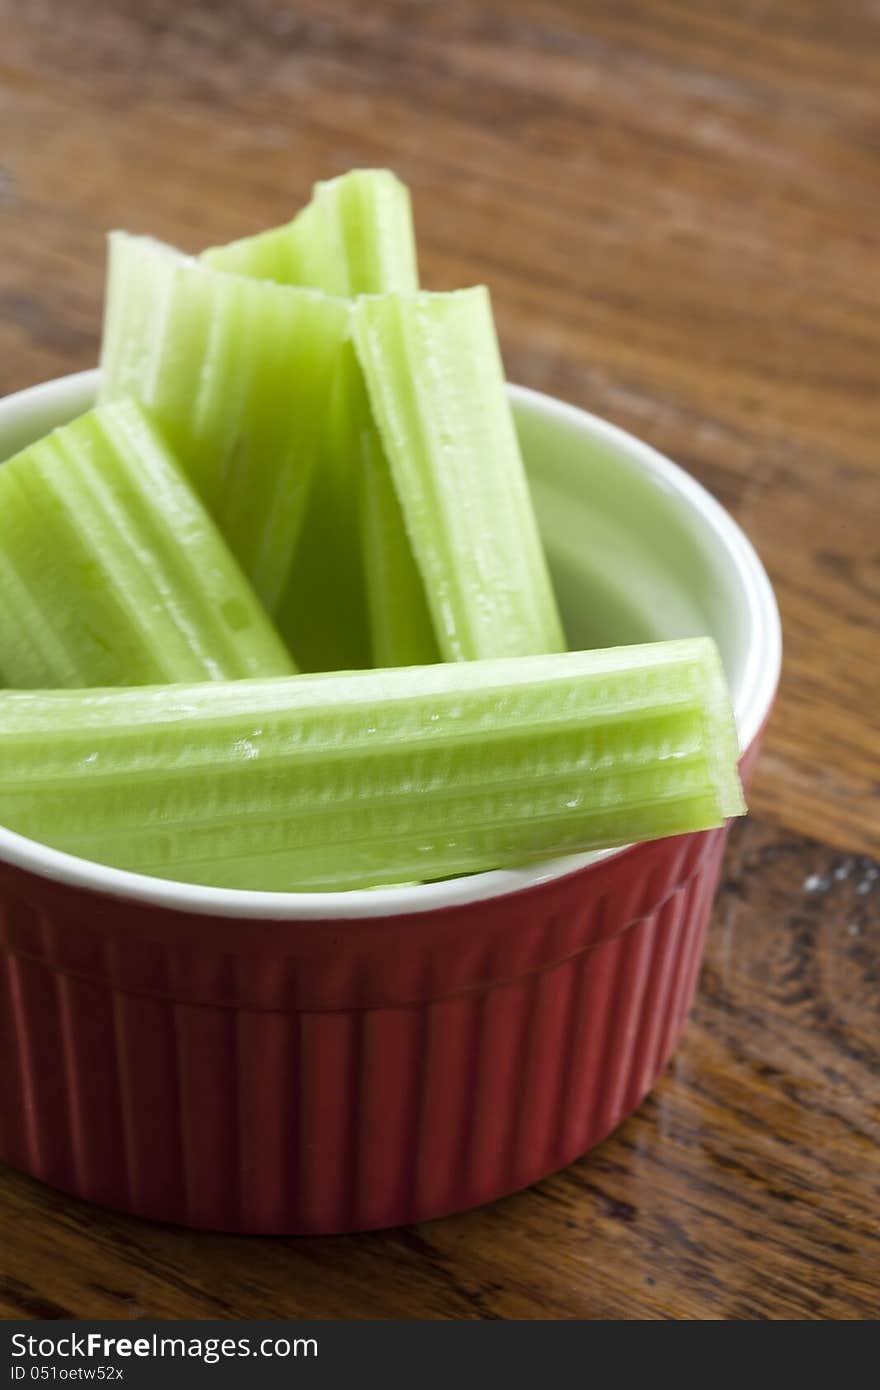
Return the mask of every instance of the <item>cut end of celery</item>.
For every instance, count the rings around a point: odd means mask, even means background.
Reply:
[[[710,751],[721,812],[726,819],[747,813],[747,808],[738,769],[740,746],[733,709],[719,650],[714,640],[707,637],[693,640],[703,642],[706,693],[707,746]]]
[[[342,297],[393,290],[410,291],[419,287],[410,195],[405,185],[386,169],[361,169],[315,185],[311,202],[288,224],[202,252],[203,263],[216,270],[241,274],[288,285],[311,286]]]

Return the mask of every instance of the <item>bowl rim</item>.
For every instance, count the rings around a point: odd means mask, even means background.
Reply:
[[[190,885],[109,867],[56,850],[0,826],[0,861],[60,885],[187,914],[246,919],[309,920],[372,919],[416,914],[462,906],[525,891],[634,850],[633,845],[554,858],[521,868],[502,869],[425,884],[319,893],[254,891]],[[781,666],[781,626],[777,603],[770,581],[754,547],[726,509],[686,470],[622,428],[583,409],[527,387],[508,384],[510,399],[549,419],[577,428],[587,438],[619,449],[658,483],[679,496],[723,545],[736,570],[744,597],[750,642],[735,711],[743,753],[755,741],[765,723],[775,697]],[[0,425],[18,414],[24,422],[34,415],[87,408],[99,380],[97,368],[44,382],[0,399]]]

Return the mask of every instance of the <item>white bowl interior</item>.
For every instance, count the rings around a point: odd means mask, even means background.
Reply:
[[[520,388],[513,388],[515,414],[539,522],[571,649],[579,649],[708,634],[718,642],[745,747],[766,715],[766,703],[758,719],[756,706],[766,695],[767,676],[778,676],[778,617],[769,583],[750,544],[723,508],[689,474],[621,430],[582,411]]]
[[[621,430],[585,412],[514,385],[510,391],[540,525],[571,648],[584,648],[704,634],[717,640],[730,685],[742,747],[749,745],[766,718],[777,684],[781,653],[778,611],[768,579],[750,543],[722,507],[687,473]],[[96,865],[50,849],[0,828],[0,855],[32,871],[61,880],[182,909],[225,915],[285,918],[384,915],[445,907],[531,886],[616,852],[571,856],[518,870],[503,870],[414,887],[317,894],[269,894],[182,885]],[[88,408],[94,397],[98,372],[87,372],[48,383],[0,401],[0,460]]]

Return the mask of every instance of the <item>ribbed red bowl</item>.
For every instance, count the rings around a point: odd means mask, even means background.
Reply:
[[[0,830],[0,1069],[0,1154],[7,1162],[80,1197],[146,1217],[236,1232],[342,1232],[421,1220],[463,1209],[517,1189],[572,1161],[611,1131],[646,1095],[675,1047],[694,995],[725,839],[724,829],[434,885],[345,894],[261,894],[183,887],[85,863]],[[778,617],[768,581],[752,549],[728,515],[686,474],[622,432],[570,407],[512,387],[520,432],[570,637],[574,645],[709,631],[719,640],[732,688],[749,780],[776,687],[780,655]],[[86,406],[95,387],[91,372],[0,401],[0,458]]]

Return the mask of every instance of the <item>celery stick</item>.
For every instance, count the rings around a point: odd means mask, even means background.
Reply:
[[[277,612],[278,626],[306,671],[339,670],[373,666],[418,665],[440,660],[421,577],[414,561],[384,451],[372,416],[361,371],[351,344],[347,344],[339,363],[326,434],[323,439],[310,502],[290,582]]]
[[[321,441],[310,499],[290,577],[276,614],[279,628],[305,671],[351,670],[372,665],[364,575],[358,525],[359,490],[357,477],[360,451],[354,386],[359,384],[360,371],[351,344],[346,342],[340,355]]]
[[[147,405],[269,611],[274,610],[288,577],[305,506],[333,373],[347,329],[347,305],[317,292],[217,273],[154,240],[115,233],[111,236],[100,398],[105,401],[131,394]]]
[[[342,889],[473,872],[554,855],[707,828],[743,811],[733,719],[716,649],[707,638],[589,652],[198,686],[99,692],[0,692],[0,823],[58,848],[116,866],[183,881],[263,890]]]
[[[342,353],[307,514],[288,587],[277,610],[278,627],[306,671],[354,670],[365,666],[420,666],[440,659],[424,588],[403,523],[403,518],[355,352],[350,342]]]
[[[328,430],[322,441],[309,509],[288,588],[277,609],[278,624],[305,670],[350,669],[372,663],[376,665],[420,664],[440,659],[421,578],[415,564],[383,450],[353,353],[345,353],[338,369]],[[202,259],[213,268],[289,283],[300,283],[342,295],[419,289],[410,199],[407,189],[387,170],[358,170],[315,187],[312,202],[288,225],[203,253]],[[365,603],[369,614],[371,650],[364,647]]]
[[[361,464],[360,531],[365,570],[373,664],[380,667],[421,665],[439,661],[440,655],[421,574],[414,559],[386,454],[362,384],[359,400],[355,406],[361,421],[359,440]]]
[[[97,408],[32,445],[0,467],[0,684],[16,687],[140,685],[290,674],[296,668],[218,531],[136,401],[122,400]]]
[[[547,653],[564,649],[565,642],[538,531],[508,400],[487,290],[481,287],[447,294],[388,295],[358,299],[353,310],[353,334],[416,560],[423,578],[441,653],[446,661]]]
[[[419,288],[409,191],[390,171],[381,169],[355,170],[314,186],[312,200],[289,224],[219,247],[210,248],[201,254],[204,263],[214,269],[287,284],[308,285],[342,297],[389,291],[411,291]]]

